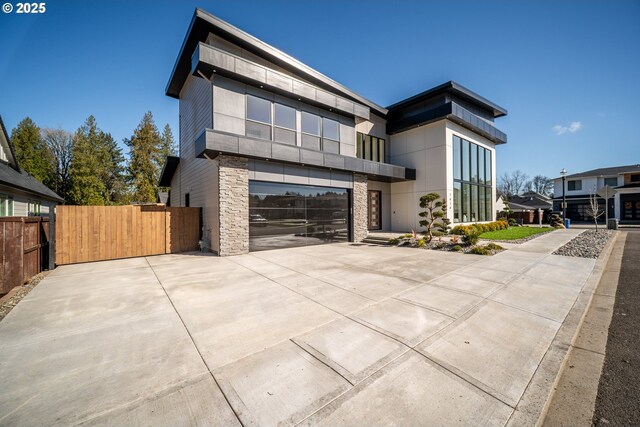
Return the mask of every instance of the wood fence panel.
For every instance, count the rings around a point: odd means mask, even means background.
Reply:
[[[59,265],[75,263],[153,255],[197,250],[200,236],[200,208],[171,208],[154,205],[135,206],[59,206],[56,210],[56,263]]]
[[[8,292],[16,286],[22,285],[47,267],[48,259],[48,225],[48,218],[34,217],[5,217],[0,219],[0,295]]]

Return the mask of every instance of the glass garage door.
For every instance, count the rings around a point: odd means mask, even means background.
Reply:
[[[264,182],[249,181],[249,223],[250,251],[255,251],[348,241],[349,209],[349,198],[347,189]]]

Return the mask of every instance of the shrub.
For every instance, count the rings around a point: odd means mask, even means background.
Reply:
[[[485,246],[475,246],[477,247],[473,247],[470,251],[470,253],[478,255],[490,255],[490,250]]]
[[[407,234],[405,234],[398,237],[398,239],[411,238],[413,237],[413,234],[409,233]]]
[[[425,210],[418,213],[419,217],[424,218],[418,222],[421,226],[426,228],[426,235],[429,242],[431,242],[433,238],[433,228],[435,227],[444,233],[448,232],[450,221],[446,216],[447,208],[445,199],[440,197],[439,193],[430,193],[420,197],[419,202],[419,207]]]
[[[392,238],[388,240],[388,244],[391,245],[398,245],[399,241],[400,240],[396,238]]]
[[[476,245],[479,239],[479,234],[478,232],[474,230],[473,232],[469,232],[463,235],[462,240],[465,244],[470,245]]]
[[[509,218],[508,223],[508,225],[514,227],[512,226],[516,226],[518,225],[517,221],[513,218]]]
[[[441,237],[445,235],[445,233],[441,231],[435,230],[432,231],[432,236],[435,237]]]
[[[501,246],[497,244],[493,243],[488,243],[490,244],[485,245],[486,248],[490,250],[502,250],[505,249]]]
[[[426,242],[424,238],[419,240],[418,239],[417,246],[421,248],[422,248],[426,246]]]
[[[459,242],[460,238],[458,235],[452,235],[451,238],[451,242],[455,244],[457,244]]]
[[[460,245],[456,245],[452,247],[451,250],[454,251],[459,252],[457,251],[462,251],[462,247]]]

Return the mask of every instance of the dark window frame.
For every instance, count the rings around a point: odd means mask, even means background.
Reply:
[[[386,163],[386,157],[388,152],[387,141],[385,138],[380,138],[369,134],[365,134],[361,132],[356,132],[356,157],[363,159],[382,163]],[[367,151],[367,137],[369,137],[368,145],[368,149],[369,156],[366,155]]]
[[[453,135],[452,146],[454,203],[453,204],[453,223],[487,222],[493,220],[493,206],[494,208],[492,177],[492,150],[463,138],[457,135]],[[459,160],[458,177],[456,177],[456,160]],[[457,183],[460,192],[457,198],[455,194]],[[481,206],[485,209],[480,211]],[[483,164],[479,164],[481,159]]]

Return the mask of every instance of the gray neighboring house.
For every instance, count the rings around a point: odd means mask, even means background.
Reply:
[[[609,199],[607,206],[609,218],[617,218],[621,224],[640,224],[640,164],[629,165],[601,168],[573,174],[566,176],[564,192],[567,204],[566,211],[567,218],[573,221],[592,221],[589,215],[590,195],[606,185],[615,189],[615,195]],[[563,182],[562,177],[556,177],[554,181],[554,210],[560,211],[563,197]],[[598,197],[598,202],[602,211],[605,207],[605,201],[602,197]],[[604,221],[604,214],[598,221]]]
[[[52,208],[64,201],[61,197],[25,171],[21,169],[15,155],[15,151],[1,117],[0,118],[0,217],[17,216],[47,216]]]
[[[496,147],[507,142],[507,136],[495,126],[494,120],[507,114],[506,110],[457,83],[448,82],[384,108],[277,49],[203,10],[196,9],[165,91],[168,96],[179,99],[179,157],[169,157],[160,178],[160,185],[170,187],[169,205],[203,207],[203,247],[222,256],[257,250],[345,241],[362,241],[371,230],[396,231],[419,230],[419,196],[435,191],[447,200],[447,215],[453,224],[495,221]]]

